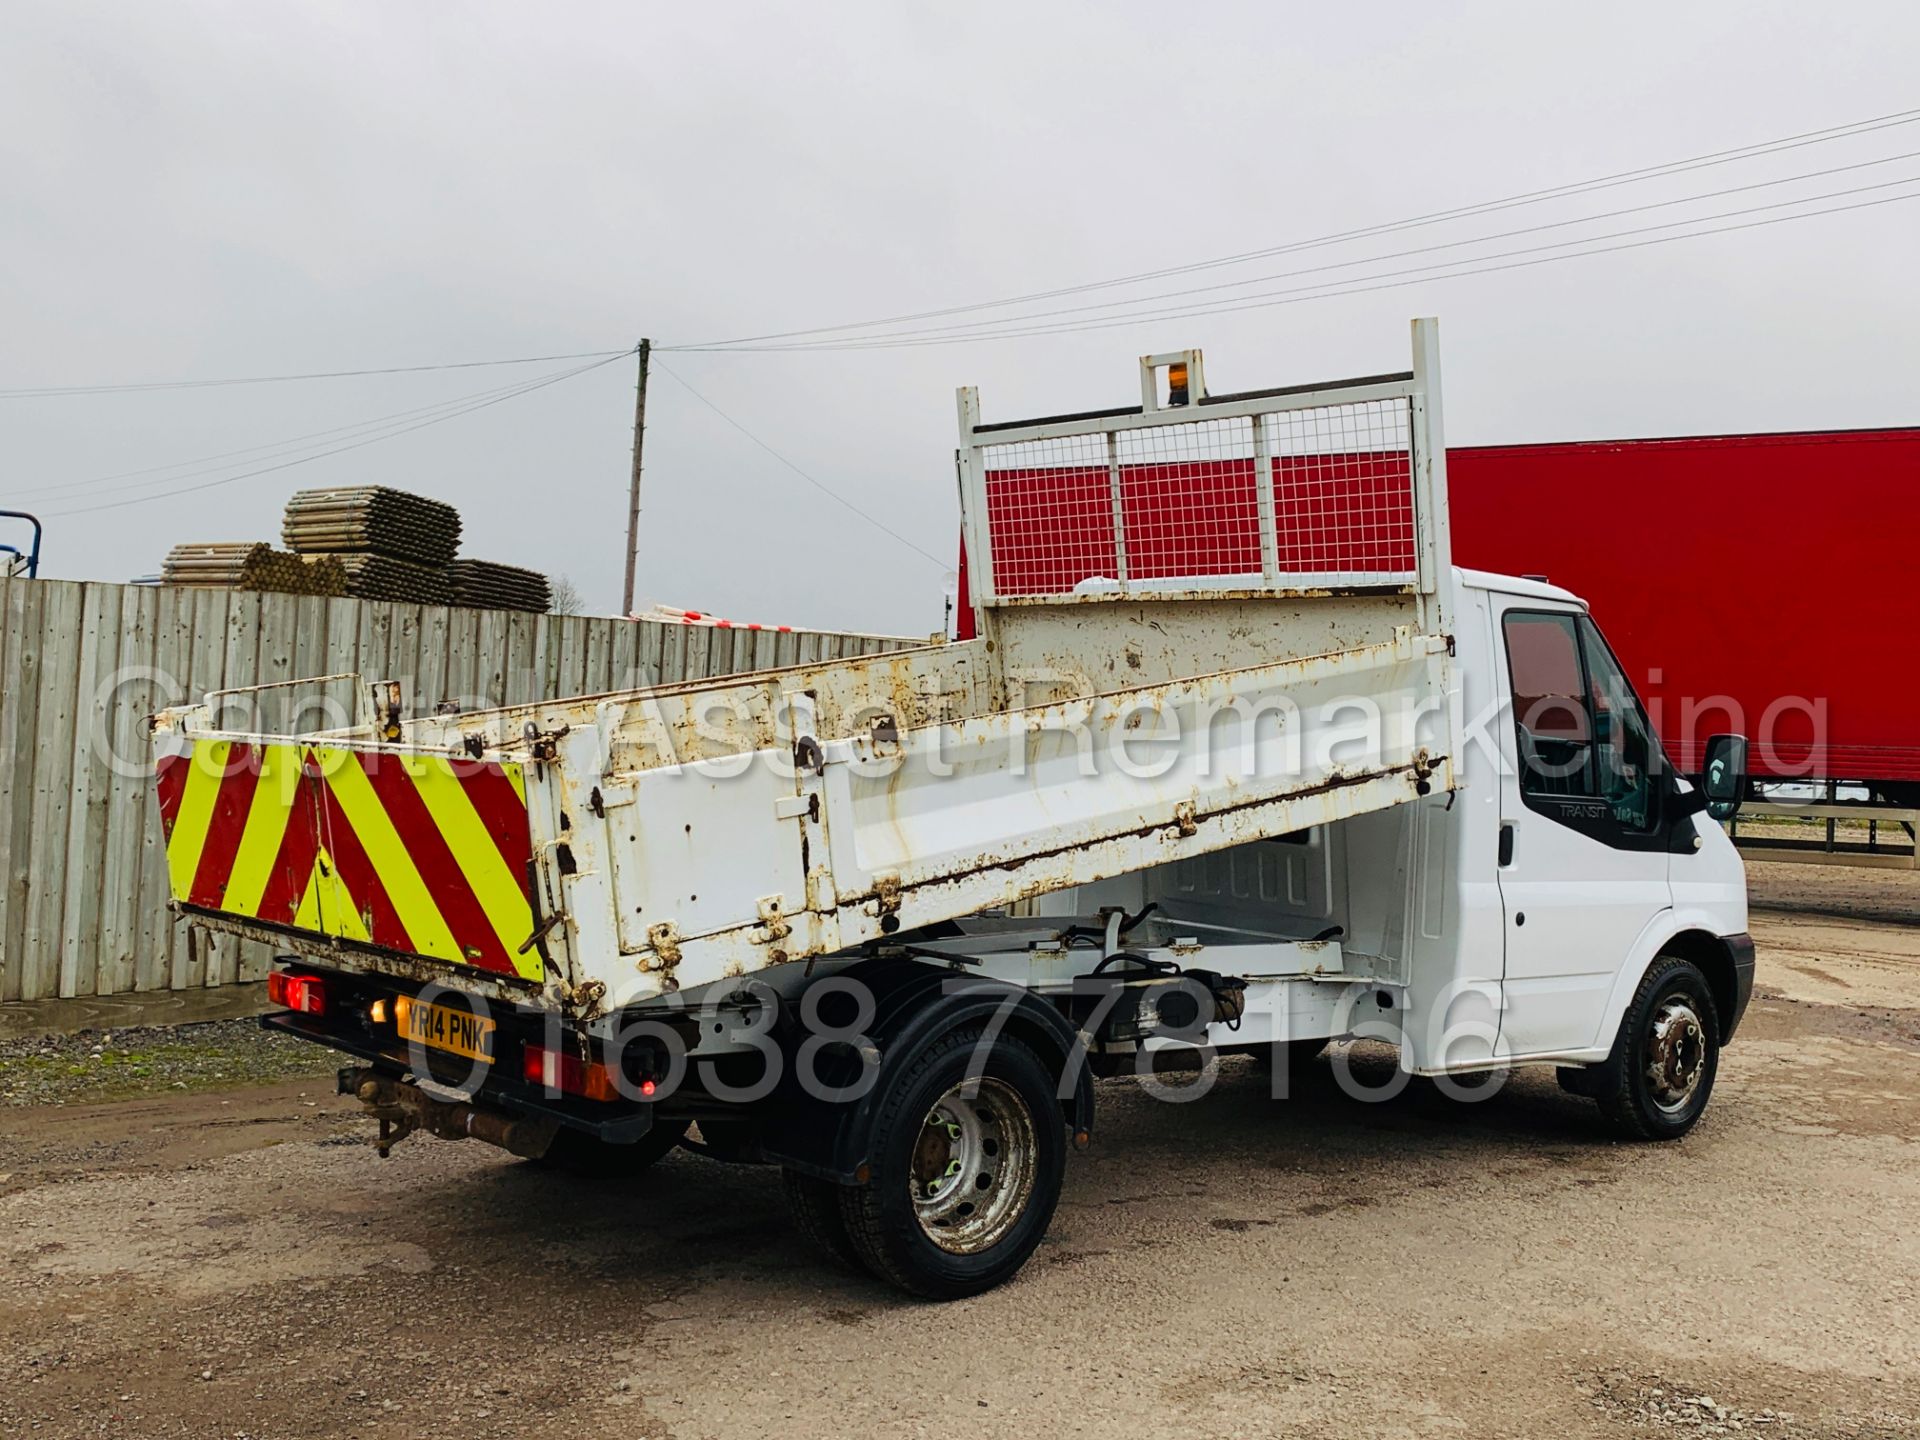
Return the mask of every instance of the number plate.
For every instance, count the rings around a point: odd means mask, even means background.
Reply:
[[[399,1036],[404,1041],[417,1041],[423,1045],[474,1060],[492,1060],[494,1020],[473,1015],[463,1009],[435,1004],[420,1004],[403,995],[395,1000],[395,1016]]]

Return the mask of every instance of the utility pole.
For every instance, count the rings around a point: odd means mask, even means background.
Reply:
[[[642,338],[637,346],[638,376],[633,433],[633,440],[622,613],[627,616],[633,614],[646,404],[650,354],[650,339]]]

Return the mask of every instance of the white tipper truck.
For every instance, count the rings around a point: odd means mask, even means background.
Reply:
[[[681,1143],[715,1158],[780,1166],[797,1227],[831,1254],[928,1298],[969,1296],[1012,1277],[1046,1232],[1070,1153],[1093,1136],[1094,1076],[1205,1068],[1222,1052],[1271,1060],[1277,1091],[1334,1040],[1386,1040],[1406,1074],[1449,1077],[1544,1063],[1631,1136],[1672,1139],[1698,1121],[1752,987],[1743,868],[1719,824],[1743,791],[1744,739],[1716,736],[1705,790],[1674,774],[1627,679],[1579,598],[1541,582],[1462,571],[1450,564],[1436,323],[1421,320],[1409,372],[1232,394],[1208,393],[1198,351],[1142,357],[1140,403],[1098,412],[989,423],[962,389],[958,467],[977,639],[849,660],[474,713],[412,717],[396,683],[354,683],[354,722],[316,733],[280,734],[257,718],[265,690],[225,692],[155,717],[156,781],[176,911],[191,923],[272,943],[280,955],[266,1025],[353,1056],[339,1083],[377,1118],[381,1153],[412,1131],[483,1140],[562,1171],[636,1172]]]

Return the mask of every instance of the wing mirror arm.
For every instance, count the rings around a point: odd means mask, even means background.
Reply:
[[[1677,819],[1684,819],[1710,809],[1711,801],[1699,786],[1690,786],[1683,790],[1676,784],[1670,796],[1671,814]]]

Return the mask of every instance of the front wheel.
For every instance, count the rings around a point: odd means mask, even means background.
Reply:
[[[1676,1140],[1694,1127],[1708,1103],[1717,1074],[1720,1049],[1719,1020],[1709,984],[1700,970],[1689,961],[1669,955],[1656,958],[1624,1016],[1611,1055],[1591,1076],[1592,1091],[1610,1125],[1631,1139]]]
[[[874,1274],[914,1294],[933,1299],[956,1299],[984,1292],[1013,1277],[1040,1243],[1058,1201],[1065,1170],[1066,1132],[1052,1073],[1026,1044],[1004,1033],[981,1055],[983,1032],[970,1028],[944,1036],[893,1078],[880,1102],[872,1134],[870,1182],[840,1191],[847,1235],[860,1258]]]

